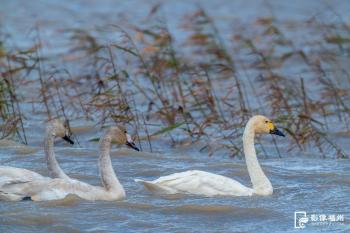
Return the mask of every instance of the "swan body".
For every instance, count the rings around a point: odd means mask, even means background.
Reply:
[[[246,187],[237,181],[224,176],[198,170],[191,170],[183,172],[177,173],[159,178],[153,181],[134,180],[141,183],[149,190],[156,193],[168,195],[181,193],[182,194],[186,194],[212,196],[220,195],[227,196],[249,196],[253,195],[254,191],[253,189]]]
[[[153,193],[164,195],[181,194],[186,194],[206,196],[247,196],[258,195],[267,196],[273,194],[273,188],[270,182],[264,173],[257,159],[256,152],[254,146],[254,140],[255,134],[263,134],[267,133],[285,136],[273,124],[270,120],[263,116],[258,115],[251,118],[246,125],[243,137],[243,144],[246,163],[253,187],[254,188],[248,188],[235,180],[227,177],[203,171],[193,170],[177,173],[159,178],[153,181],[145,181],[137,178],[135,181],[143,184],[147,189]]]
[[[108,195],[102,187],[96,187],[73,179],[51,178],[45,177],[33,172],[32,174],[27,171],[23,171],[23,169],[16,170],[16,168],[11,168],[10,173],[17,172],[15,175],[9,175],[4,179],[8,178],[6,182],[1,182],[0,195],[0,200],[13,201],[19,201],[28,199],[34,201],[47,201],[64,199],[68,194],[74,195],[87,200],[109,200],[113,199],[112,195]],[[114,193],[114,199],[121,199],[125,197],[125,192],[123,188]],[[32,175],[27,180],[26,177],[27,175]],[[24,176],[20,176],[21,173]]]
[[[98,192],[102,193],[102,189],[99,189],[79,181],[73,179],[69,180],[60,178],[54,178],[54,179],[42,176],[36,173],[35,173],[27,179],[25,175],[32,175],[21,169],[22,170],[17,171],[18,173],[14,176],[4,177],[6,178],[11,178],[6,182],[1,183],[0,194],[0,200],[13,201],[19,201],[28,199],[34,201],[46,201],[64,199],[67,195],[72,194],[76,195],[82,198],[90,200],[95,200],[87,194],[92,191],[95,193]],[[17,169],[13,168],[9,171],[12,173]],[[23,176],[17,176],[22,173]]]
[[[70,194],[75,195],[86,200],[103,200],[110,201],[123,199],[125,196],[125,192],[123,187],[116,176],[110,158],[110,149],[112,141],[114,141],[118,144],[125,144],[136,150],[138,150],[131,138],[126,132],[124,128],[119,126],[109,128],[105,134],[100,140],[100,154],[99,161],[100,173],[103,186],[94,186],[74,179],[58,178],[51,178],[43,177],[39,174],[31,179],[26,179],[26,177],[18,177],[21,179],[13,179],[0,187],[0,199],[10,200],[14,201],[28,199],[35,201],[43,201],[63,199]],[[18,172],[16,175],[21,176]]]

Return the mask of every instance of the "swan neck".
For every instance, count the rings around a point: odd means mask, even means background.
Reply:
[[[107,191],[111,191],[111,190],[120,192],[120,191],[124,192],[124,190],[117,177],[114,171],[111,160],[110,156],[111,144],[111,136],[107,133],[101,138],[100,143],[100,156],[99,160],[100,174],[103,185]]]
[[[47,165],[49,172],[50,177],[55,178],[69,179],[69,178],[63,171],[60,167],[56,159],[54,151],[54,141],[55,137],[51,129],[47,129],[45,138],[44,143],[44,148]]]
[[[255,134],[253,124],[249,121],[245,129],[243,137],[243,143],[245,158],[246,163],[248,171],[253,187],[254,190],[257,194],[266,195],[272,194],[272,186],[270,182],[263,171],[258,161],[255,148],[254,143]]]

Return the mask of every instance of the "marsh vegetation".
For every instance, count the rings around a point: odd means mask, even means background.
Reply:
[[[192,13],[183,15],[177,30],[181,31],[180,39],[170,26],[160,4],[153,7],[146,18],[138,23],[109,24],[87,29],[71,27],[61,29],[57,34],[64,43],[56,44],[41,40],[41,24],[33,25],[26,36],[33,42],[29,45],[19,47],[11,34],[1,29],[0,42],[0,116],[2,120],[2,138],[14,137],[23,143],[27,143],[25,126],[28,115],[38,115],[43,119],[62,118],[86,121],[103,127],[113,122],[125,124],[134,129],[137,140],[148,142],[141,144],[143,150],[152,151],[153,139],[157,137],[167,138],[170,146],[200,142],[202,151],[207,151],[211,155],[218,151],[234,156],[243,156],[240,139],[245,122],[253,114],[263,114],[269,116],[287,133],[289,140],[288,150],[298,152],[317,151],[322,157],[343,158],[350,156],[336,140],[336,136],[349,134],[350,104],[350,75],[348,67],[350,47],[350,27],[333,11],[334,22],[325,22],[317,15],[304,22],[278,20],[271,11],[270,16],[252,19],[248,22],[237,21],[225,31],[220,30],[217,22],[200,6]],[[279,149],[275,146],[276,154],[280,156]]]

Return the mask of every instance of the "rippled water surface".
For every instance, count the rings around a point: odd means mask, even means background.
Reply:
[[[304,210],[311,213],[326,214],[344,214],[346,219],[344,224],[335,223],[329,226],[308,226],[308,232],[324,230],[326,232],[350,231],[348,221],[350,206],[350,160],[308,158],[285,154],[281,159],[260,158],[262,165],[274,187],[274,194],[269,197],[222,197],[210,198],[189,196],[185,197],[163,197],[155,196],[144,190],[142,186],[132,181],[134,178],[153,179],[159,176],[190,169],[198,169],[233,177],[248,186],[250,182],[244,161],[223,156],[208,157],[206,153],[201,153],[194,147],[179,148],[155,153],[142,152],[138,153],[127,149],[113,150],[112,155],[113,164],[116,172],[127,192],[127,200],[115,202],[91,202],[78,199],[72,196],[60,201],[35,203],[29,201],[13,203],[3,201],[0,206],[0,227],[2,231],[43,232],[53,231],[64,232],[132,232],[136,231],[145,232],[261,232],[281,231],[294,232],[294,211]],[[94,184],[99,185],[98,171],[96,163],[98,155],[96,143],[81,143],[80,147],[66,147],[65,142],[57,142],[57,156],[64,170],[73,177]],[[2,146],[0,163],[8,165],[27,168],[47,175],[43,152],[40,146],[40,128],[37,137],[33,136],[34,146],[28,152],[37,151],[33,154],[26,154],[26,148],[22,148],[21,153],[12,146],[5,148],[6,142]],[[90,137],[98,132],[84,133],[80,138]]]
[[[319,214],[344,214],[345,222],[319,226],[307,225],[303,232],[350,232],[350,161],[346,159],[322,159],[316,154],[308,156],[285,152],[278,159],[274,150],[268,158],[260,157],[262,166],[274,187],[274,194],[269,197],[223,197],[209,198],[188,196],[184,197],[161,197],[152,195],[132,179],[139,178],[150,180],[160,176],[191,169],[200,169],[234,178],[250,187],[250,181],[244,161],[230,158],[226,155],[209,157],[206,152],[199,152],[200,145],[169,148],[169,142],[160,139],[152,143],[156,152],[136,152],[125,149],[120,151],[116,149],[112,154],[113,166],[127,193],[126,200],[115,202],[92,202],[81,200],[71,196],[61,201],[35,203],[29,201],[0,203],[0,232],[231,232],[300,232],[294,226],[294,211],[301,211]],[[27,42],[25,32],[39,20],[42,25],[42,36],[48,40],[53,51],[58,48],[53,44],[60,41],[56,30],[67,27],[86,27],[113,22],[123,15],[129,19],[145,17],[155,1],[73,1],[1,1],[0,20],[6,30],[13,34],[19,44]],[[61,166],[70,176],[95,185],[100,185],[97,166],[98,150],[97,143],[87,141],[101,134],[98,130],[87,127],[85,132],[80,132],[76,134],[80,144],[70,147],[59,140],[56,145],[56,153]],[[0,164],[25,168],[47,175],[42,146],[44,127],[42,123],[43,117],[34,115],[28,118],[25,126],[28,130],[29,147],[20,146],[8,141],[0,141]],[[236,18],[243,20],[265,14],[264,8],[260,8],[264,1],[256,1],[254,7],[245,1],[209,1],[199,1],[215,19],[231,22]],[[318,1],[297,1],[299,4],[288,4],[284,1],[270,1],[278,17],[286,18],[291,17],[302,20],[307,18],[321,7]],[[166,14],[173,14],[168,23],[176,25],[175,18],[194,8],[196,4],[185,1],[167,1]],[[335,1],[334,8],[349,21],[349,3],[345,1]],[[80,121],[71,124],[82,125]],[[225,28],[219,23],[220,30]],[[342,136],[341,140],[350,140]],[[145,142],[145,151],[149,151]],[[269,145],[266,153],[270,154]]]

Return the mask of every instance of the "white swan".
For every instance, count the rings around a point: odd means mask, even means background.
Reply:
[[[108,129],[104,135],[100,140],[100,153],[99,162],[101,179],[104,187],[90,185],[86,183],[71,179],[58,178],[52,179],[46,177],[23,182],[14,182],[1,187],[0,188],[0,192],[7,193],[9,198],[6,200],[21,200],[26,199],[35,201],[56,200],[65,198],[68,194],[73,194],[87,200],[106,200],[110,201],[123,199],[125,196],[125,192],[123,187],[116,176],[111,163],[110,154],[110,149],[112,141],[113,141],[120,145],[125,144],[138,151],[138,149],[130,137],[122,126],[116,126]]]
[[[58,164],[54,152],[54,139],[57,137],[61,137],[65,140],[72,144],[75,144],[69,137],[69,131],[67,127],[59,120],[51,120],[47,125],[44,143],[45,154],[48,168],[50,173],[53,177],[57,177],[69,179],[69,178],[62,170]],[[14,183],[22,183],[42,179],[49,179],[35,172],[26,169],[18,168],[7,166],[0,166],[0,199],[12,199],[17,197],[9,194],[7,197],[7,193],[1,192],[1,188]]]
[[[257,159],[254,143],[255,134],[275,134],[281,136],[285,135],[277,129],[269,119],[260,115],[258,115],[251,118],[246,125],[243,136],[243,144],[246,163],[253,187],[254,188],[248,188],[235,180],[219,175],[202,171],[192,170],[161,177],[153,181],[147,181],[136,179],[135,181],[143,184],[151,192],[159,194],[187,194],[207,196],[216,196],[220,195],[227,196],[241,196],[262,195],[264,196],[273,194],[273,188],[270,182],[264,173]]]

